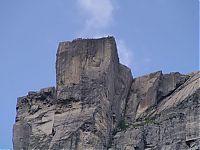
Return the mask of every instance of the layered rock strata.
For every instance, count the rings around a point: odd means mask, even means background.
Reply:
[[[56,87],[45,88],[37,92],[29,92],[27,96],[18,98],[16,110],[17,108],[16,122],[13,128],[13,146],[15,150],[37,149],[90,150],[104,150],[108,149],[113,150],[117,149],[122,150],[127,150],[131,149],[140,150],[155,150],[164,149],[168,150],[185,149],[196,149],[200,148],[200,130],[199,126],[200,122],[200,90],[199,83],[200,73],[196,72],[188,75],[184,75],[177,73],[163,74],[161,71],[133,79],[129,68],[119,63],[116,44],[114,37],[107,37],[98,39],[77,39],[70,42],[61,42],[58,47],[56,63]]]

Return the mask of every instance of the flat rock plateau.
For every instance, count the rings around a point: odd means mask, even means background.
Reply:
[[[16,109],[17,113],[16,117],[16,121],[13,127],[13,144],[14,150],[200,150],[200,72],[198,71],[186,75],[176,72],[165,74],[160,71],[139,77],[133,78],[129,68],[119,63],[116,43],[114,37],[104,37],[97,39],[76,39],[72,41],[64,42],[59,43],[56,58],[56,86],[45,88],[35,92],[28,92],[27,96],[19,97],[17,101]]]

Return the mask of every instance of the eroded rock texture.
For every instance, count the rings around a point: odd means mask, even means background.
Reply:
[[[195,150],[200,148],[200,94],[199,81],[200,76],[199,72],[193,73],[188,75],[184,75],[177,73],[163,74],[161,71],[133,79],[130,69],[119,63],[116,44],[113,37],[108,37],[97,39],[77,39],[70,42],[61,42],[58,47],[56,65],[56,87],[51,87],[42,89],[38,92],[29,92],[27,96],[18,98],[16,122],[13,128],[13,145],[15,150],[37,149],[50,149],[55,150],[59,149],[68,150],[131,150],[175,150],[179,149],[188,150],[186,149]]]
[[[174,73],[163,75],[160,71],[152,74],[141,77],[134,79],[128,99],[125,117],[126,123],[125,127],[114,135],[111,149],[129,150],[130,149],[141,150],[139,149],[152,150],[196,150],[200,149],[200,90],[199,86],[200,78],[200,74],[199,72],[188,75],[182,75],[178,73]],[[148,86],[143,86],[144,83]]]

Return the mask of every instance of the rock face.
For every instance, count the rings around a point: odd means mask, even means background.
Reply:
[[[27,96],[18,98],[16,122],[13,128],[13,146],[15,150],[37,149],[90,150],[148,150],[167,150],[188,149],[195,150],[200,148],[200,86],[199,88],[200,72],[184,75],[177,73],[163,74],[161,71],[133,79],[130,69],[119,63],[116,44],[113,37],[107,37],[98,39],[77,39],[70,42],[61,42],[58,47],[56,65],[56,87],[51,87],[42,89],[38,92],[29,92]]]
[[[200,80],[200,72],[195,73],[190,75],[182,75],[178,73],[173,73],[164,75],[160,72],[156,72],[145,76],[134,79],[128,99],[127,104],[126,111],[125,115],[126,125],[122,130],[118,132],[114,135],[111,149],[120,149],[124,150],[130,149],[141,150],[139,149],[150,150],[196,150],[200,149]]]

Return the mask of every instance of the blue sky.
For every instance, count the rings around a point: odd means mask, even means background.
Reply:
[[[98,37],[110,35],[115,36],[118,46],[120,61],[130,67],[134,77],[160,70],[166,73],[176,71],[183,73],[187,73],[199,70],[199,0],[128,0],[124,1],[118,0],[16,0],[0,0],[0,7],[0,66],[1,70],[0,75],[0,95],[1,99],[0,120],[0,148],[12,148],[12,128],[15,118],[15,109],[17,97],[26,95],[28,91],[37,90],[41,88],[55,85],[55,57],[58,44],[61,41],[71,40],[78,37]]]

